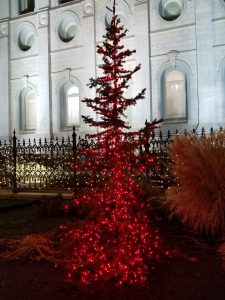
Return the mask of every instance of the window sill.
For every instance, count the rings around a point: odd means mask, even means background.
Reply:
[[[188,123],[188,119],[186,118],[175,118],[173,119],[163,119],[162,124],[168,125],[179,124],[186,124]]]
[[[62,132],[68,132],[73,130],[73,126],[67,126],[69,127],[64,127],[59,130]],[[75,131],[79,131],[80,126],[79,125],[75,125]]]
[[[30,13],[33,13],[34,11],[34,9],[28,9],[23,11],[22,11],[17,14],[22,15]]]
[[[36,133],[35,129],[31,129],[29,130],[20,130],[19,133],[22,134],[35,134]]]

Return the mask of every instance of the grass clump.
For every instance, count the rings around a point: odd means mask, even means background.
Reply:
[[[21,238],[9,239],[3,238],[5,239],[0,239],[0,253],[0,262],[3,263],[9,261],[19,260],[30,261],[37,261],[42,260],[53,261],[54,259],[53,254],[54,256],[53,242],[46,236],[35,234],[31,235],[27,235]]]
[[[206,233],[212,235],[220,234],[225,232],[225,132],[217,132],[203,138],[199,138],[191,133],[184,136],[178,136],[170,148],[171,157],[173,161],[172,170],[177,179],[177,184],[168,189],[166,200],[171,216],[176,216],[186,225],[190,227],[195,231],[199,233]]]

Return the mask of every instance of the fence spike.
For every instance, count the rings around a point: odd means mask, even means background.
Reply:
[[[151,136],[153,140],[155,137],[155,131],[153,129],[152,134]]]
[[[171,135],[170,129],[169,131],[168,129],[167,138],[170,139]]]
[[[74,129],[72,135],[72,144],[74,155],[75,157],[76,145],[76,138],[75,127],[72,129]]]
[[[72,135],[73,143],[76,143],[76,139],[75,126],[73,126],[73,131]]]
[[[213,133],[213,127],[211,127],[210,132],[211,136]]]
[[[205,129],[206,128],[202,127],[201,132],[201,137],[205,137]]]
[[[16,169],[17,153],[17,145],[16,143],[17,139],[15,134],[15,130],[14,128],[13,139],[12,149],[13,157],[13,180],[12,178],[13,182],[13,191],[14,193],[17,192],[17,182]]]

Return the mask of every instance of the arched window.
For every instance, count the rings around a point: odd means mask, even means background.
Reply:
[[[71,86],[67,91],[67,126],[78,125],[79,125],[80,114],[79,93],[79,88],[76,86]]]
[[[25,14],[31,12],[33,12],[35,7],[35,0],[20,0],[19,3],[19,10],[20,14]]]
[[[71,83],[72,82],[66,82],[61,89],[60,98],[60,115],[61,129],[66,129],[70,128],[74,125],[79,127],[80,121],[80,91],[78,86]]]
[[[184,118],[186,117],[186,95],[185,78],[184,74],[179,71],[174,70],[166,74],[165,75],[164,88],[165,92],[164,117],[165,119]]]
[[[186,72],[177,68],[176,69],[169,67],[161,74],[160,85],[161,100],[162,118],[166,121],[172,121],[187,120],[187,100],[188,96],[187,91],[188,90],[187,85],[188,79],[187,81],[187,76]]]
[[[20,130],[25,131],[34,131],[36,128],[36,103],[37,95],[35,91],[29,88],[24,88],[20,94]]]

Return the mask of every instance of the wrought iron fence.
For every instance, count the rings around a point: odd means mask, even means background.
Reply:
[[[73,129],[72,136],[66,139],[62,138],[61,140],[52,138],[49,140],[45,139],[33,140],[33,143],[29,138],[28,142],[18,140],[14,130],[12,140],[0,142],[0,189],[11,189],[15,192],[21,190],[36,190],[69,189],[73,189],[78,186],[81,186],[84,180],[80,175],[78,179],[75,172],[71,166],[78,158],[83,148],[92,146],[97,142],[93,140],[77,138],[74,127]],[[161,131],[157,133],[152,132],[148,137],[145,143],[140,145],[139,154],[148,153],[157,157],[158,161],[158,167],[149,171],[148,175],[150,179],[159,181],[168,176],[166,171],[165,162],[168,158],[168,154],[167,150],[177,131],[172,136],[169,130],[164,136]],[[205,135],[204,129],[201,130],[200,137]],[[214,131],[211,128],[211,133]]]
[[[76,138],[75,131],[73,131],[72,138],[71,140],[69,136],[66,141],[63,137],[60,142],[58,139],[47,141],[47,139],[41,140],[40,138],[37,143],[35,139],[32,144],[29,138],[27,143],[24,139],[22,142],[18,140],[14,130],[12,141],[2,143],[0,142],[0,171],[1,173],[0,188],[10,188],[15,192],[21,189],[32,189],[36,190],[41,189],[66,189],[73,188],[75,183],[74,179],[75,175],[71,165],[76,157],[75,153],[76,149]]]

